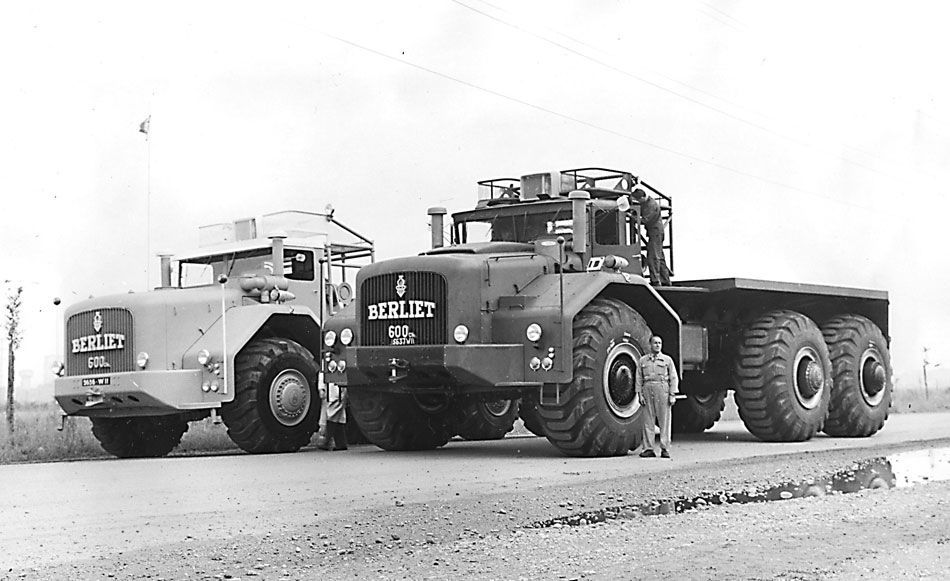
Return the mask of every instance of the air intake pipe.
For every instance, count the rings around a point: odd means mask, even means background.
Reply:
[[[586,246],[588,236],[587,229],[587,204],[590,199],[590,193],[582,190],[575,190],[570,192],[568,196],[572,203],[573,235],[573,239],[572,248],[575,253],[582,255],[587,252]]]
[[[428,214],[431,218],[431,240],[433,249],[439,248],[443,246],[444,217],[448,211],[443,207],[433,207],[428,209]]]

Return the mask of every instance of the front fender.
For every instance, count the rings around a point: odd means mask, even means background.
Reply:
[[[493,343],[526,343],[525,366],[533,355],[542,358],[549,353],[550,348],[555,347],[554,365],[549,372],[541,374],[544,382],[566,383],[573,379],[573,329],[570,323],[594,298],[613,298],[629,305],[642,315],[653,331],[663,337],[665,350],[681,370],[681,320],[669,304],[641,277],[602,271],[563,275],[563,285],[558,275],[541,276],[517,295],[500,297],[497,310],[493,314]],[[543,329],[542,338],[536,345],[526,341],[525,330],[532,323],[538,323]],[[526,377],[536,377],[538,372],[528,373],[526,366]]]
[[[226,361],[220,377],[222,378],[225,392],[221,401],[225,402],[233,400],[235,383],[234,365],[236,356],[259,330],[273,318],[283,318],[290,316],[306,318],[319,330],[320,326],[319,320],[310,308],[283,304],[260,304],[256,305],[235,306],[227,310],[224,318],[218,318],[193,345],[186,350],[181,361],[182,369],[198,369],[202,367],[197,361],[197,353],[204,349],[208,351],[214,361]],[[319,357],[319,353],[314,353],[314,358]]]

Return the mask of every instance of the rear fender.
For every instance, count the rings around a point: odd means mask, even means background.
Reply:
[[[294,340],[310,350],[315,359],[315,364],[319,369],[319,349],[321,334],[319,320],[310,308],[285,305],[250,305],[230,308],[226,313],[224,323],[220,317],[183,355],[181,363],[183,369],[197,369],[202,367],[197,361],[197,354],[204,348],[210,353],[213,361],[222,361],[222,353],[226,353],[226,392],[220,401],[225,402],[233,400],[235,383],[234,367],[236,355],[253,339],[259,336],[277,336]],[[222,331],[226,327],[226,337]]]

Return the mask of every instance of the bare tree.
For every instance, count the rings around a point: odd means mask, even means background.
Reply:
[[[14,389],[15,367],[15,352],[21,343],[22,333],[20,327],[23,286],[19,286],[15,291],[10,292],[6,306],[5,321],[6,335],[8,343],[8,371],[6,417],[9,434],[14,433]]]

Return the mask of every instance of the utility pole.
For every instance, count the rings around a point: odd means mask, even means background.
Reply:
[[[928,383],[927,370],[928,366],[934,368],[939,367],[940,363],[931,364],[928,359],[928,348],[923,346],[923,378],[925,394],[925,399],[929,399],[929,388]]]

